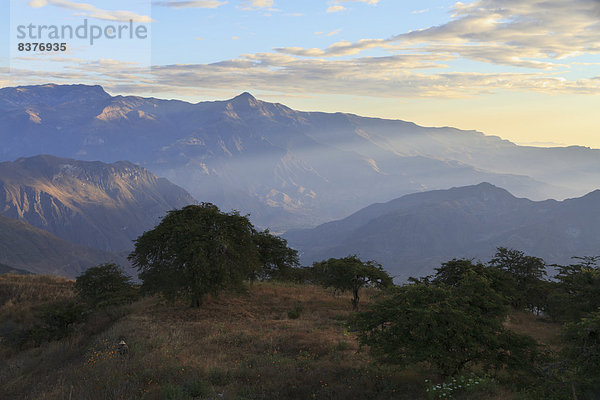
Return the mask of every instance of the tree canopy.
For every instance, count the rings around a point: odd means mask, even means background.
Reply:
[[[545,299],[546,286],[543,279],[546,275],[546,266],[544,260],[538,257],[530,256],[521,251],[502,247],[498,247],[496,254],[489,264],[493,267],[506,272],[508,278],[512,281],[510,293],[506,293],[511,299],[511,304],[517,309],[526,309],[532,311],[538,311],[545,307],[546,300]]]
[[[454,260],[445,265],[430,279],[397,288],[394,293],[372,304],[367,311],[357,314],[352,323],[358,330],[361,344],[368,345],[376,358],[385,362],[403,365],[426,362],[435,367],[442,375],[449,376],[459,373],[469,366],[482,366],[486,369],[520,368],[524,364],[532,362],[535,355],[534,340],[507,331],[502,325],[509,311],[508,300],[493,288],[494,282],[487,274],[486,268],[479,264],[473,264],[468,260]]]
[[[78,298],[93,308],[100,308],[109,306],[129,303],[135,299],[136,295],[136,290],[131,282],[131,278],[126,275],[120,267],[113,263],[106,263],[88,269],[81,275],[77,277],[74,287]]]
[[[554,285],[554,289],[550,294],[548,304],[548,312],[555,320],[568,321],[573,321],[583,317],[588,314],[594,312],[600,308],[600,268],[598,264],[600,257],[574,257],[577,262],[566,266],[556,265],[558,272]]]
[[[156,227],[140,236],[135,242],[135,248],[128,258],[140,272],[139,277],[143,282],[142,289],[151,293],[161,293],[168,298],[184,297],[190,299],[193,306],[199,306],[205,294],[216,294],[225,289],[241,289],[245,280],[263,276],[273,276],[280,272],[293,267],[297,262],[297,255],[294,250],[288,249],[285,241],[272,235],[268,231],[257,232],[247,217],[235,211],[228,213],[221,212],[218,207],[210,203],[203,203],[199,205],[191,205],[179,210],[170,211]]]
[[[346,291],[351,291],[353,295],[352,304],[354,309],[358,309],[359,295],[360,289],[369,286],[382,288],[394,285],[392,279],[379,263],[372,261],[363,262],[355,255],[342,258],[333,258],[323,261],[314,263],[312,267],[307,269],[309,277],[317,283],[327,288],[332,287],[343,292]]]
[[[254,237],[258,250],[258,255],[261,268],[258,272],[258,278],[263,279],[286,280],[292,279],[294,269],[299,265],[299,261],[297,251],[288,247],[286,240],[277,236],[270,234],[269,229],[262,232],[257,232]]]

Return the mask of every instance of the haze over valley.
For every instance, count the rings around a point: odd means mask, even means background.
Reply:
[[[198,202],[212,202],[224,210],[238,210],[259,227],[285,234],[306,264],[328,257],[355,253],[380,262],[401,279],[430,270],[447,258],[466,256],[487,259],[499,245],[527,250],[554,262],[565,262],[573,255],[593,253],[599,239],[593,227],[596,204],[594,192],[582,198],[561,202],[593,192],[600,181],[600,150],[583,147],[546,148],[521,146],[484,133],[447,128],[425,128],[406,121],[368,118],[350,114],[295,111],[282,104],[264,102],[245,92],[231,100],[197,103],[130,96],[111,96],[98,86],[49,84],[45,85],[0,89],[0,138],[4,144],[0,150],[0,214],[43,229],[78,246],[109,252],[123,260],[137,236],[156,225],[167,211]],[[16,268],[25,267],[25,263],[7,258],[1,262]]]

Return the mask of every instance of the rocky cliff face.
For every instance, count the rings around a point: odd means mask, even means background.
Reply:
[[[196,202],[187,192],[163,178],[158,178],[146,170],[129,162],[120,162],[109,164],[98,162],[86,162],[43,155],[29,158],[21,158],[13,162],[0,163],[0,214],[15,219],[21,220],[77,244],[109,251],[122,251],[132,248],[132,240],[158,223],[168,210],[179,208]]]

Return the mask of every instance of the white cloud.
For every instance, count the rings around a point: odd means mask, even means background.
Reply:
[[[445,24],[398,35],[390,40],[408,45],[418,45],[429,44],[437,51],[444,47],[462,56],[492,63],[507,65],[535,67],[536,62],[541,69],[550,65],[547,60],[558,60],[565,59],[577,54],[600,52],[600,42],[597,34],[600,27],[600,0],[575,0],[567,2],[560,0],[478,0],[468,4],[456,3],[453,11],[452,20]],[[492,47],[493,51],[487,52],[491,57],[486,57],[485,47]]]
[[[337,12],[346,10],[346,8],[340,4],[344,3],[357,2],[370,4],[373,5],[377,5],[379,1],[380,0],[334,0],[329,2],[331,3],[329,4],[334,4],[327,8],[327,12]]]
[[[286,54],[309,57],[322,57],[345,56],[357,54],[369,48],[394,48],[395,46],[381,39],[363,39],[356,42],[340,41],[333,44],[324,50],[316,48],[307,49],[299,47],[294,47],[276,48],[275,51]]]
[[[444,24],[397,35],[386,39],[361,40],[353,43],[345,42],[335,44],[325,49],[280,48],[276,51],[310,57],[336,56],[357,54],[364,50],[377,47],[409,53],[413,51],[454,54],[460,57],[493,64],[540,69],[551,69],[560,67],[558,62],[579,55],[600,53],[600,42],[597,35],[600,30],[600,0],[576,0],[569,2],[561,0],[532,0],[525,2],[518,0],[477,0],[468,4],[456,3],[453,10],[452,19]]]
[[[245,3],[247,7],[254,8],[269,8],[273,7],[274,3],[274,0],[243,0],[243,3]]]
[[[369,4],[376,5],[378,4],[379,0],[336,0],[336,3],[341,3],[356,2],[360,2]]]
[[[30,7],[37,8],[44,7],[46,4],[47,6],[47,0],[30,0],[28,4]]]
[[[233,90],[250,87],[256,90],[290,94],[334,94],[370,96],[385,98],[462,98],[508,90],[552,94],[600,94],[600,77],[571,81],[559,76],[548,75],[544,72],[532,73],[486,73],[460,72],[440,73],[434,70],[430,73],[422,72],[429,68],[445,68],[443,62],[453,60],[449,56],[430,54],[395,55],[384,57],[366,57],[344,60],[308,59],[280,53],[258,53],[210,64],[176,65],[155,66],[150,70],[134,64],[110,60],[101,60],[94,62],[80,62],[62,66],[59,72],[51,72],[47,67],[50,60],[36,60],[45,67],[33,68],[36,59],[23,63],[33,69],[21,69],[15,63],[9,77],[21,84],[45,82],[92,82],[111,87],[136,87],[135,91],[179,93],[183,95],[199,88],[214,90]]]
[[[346,10],[346,8],[340,5],[335,5],[327,8],[326,12],[329,13],[338,12]]]
[[[152,75],[133,65],[110,65],[106,63],[74,63],[58,72],[50,72],[44,67],[19,70],[15,65],[10,73],[18,82],[91,80],[113,87],[129,87],[139,91],[176,92],[184,94],[193,89],[226,90],[251,87],[255,90],[289,94],[337,94],[401,98],[459,98],[503,91],[535,92],[547,94],[600,94],[600,75],[577,79],[563,72],[571,65],[581,64],[581,59],[571,61],[572,56],[600,54],[600,44],[597,33],[600,29],[600,2],[596,0],[528,0],[477,0],[468,4],[456,3],[450,20],[444,24],[387,38],[364,39],[355,42],[339,41],[326,48],[281,47],[269,53],[249,54],[211,64],[153,66]],[[457,60],[468,59],[491,64],[517,67],[505,72],[479,72],[457,71]],[[377,57],[359,56],[366,49],[383,49],[390,55]],[[446,64],[451,62],[455,65],[452,73]],[[593,59],[587,64],[594,65]]]
[[[106,10],[98,8],[91,4],[85,3],[81,3],[68,0],[31,0],[28,5],[35,8],[39,8],[48,5],[52,5],[58,7],[81,12],[88,17],[111,21],[119,21],[126,22],[132,20],[139,23],[144,23],[153,22],[151,17],[144,15],[140,15],[130,11],[116,10]]]
[[[216,8],[223,5],[228,3],[226,1],[206,0],[184,1],[156,1],[152,4],[156,5],[173,8]]]

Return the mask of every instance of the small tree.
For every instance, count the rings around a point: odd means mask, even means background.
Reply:
[[[168,298],[184,297],[190,299],[193,306],[199,307],[205,294],[216,294],[227,288],[241,288],[244,280],[256,275],[260,262],[255,236],[255,231],[247,216],[242,216],[237,212],[223,213],[214,204],[204,203],[200,205],[193,205],[169,212],[158,226],[140,236],[135,242],[135,248],[128,258],[140,271],[139,275],[143,282],[142,288],[151,293],[161,293]]]
[[[358,307],[360,289],[369,286],[382,288],[389,287],[393,285],[392,279],[385,270],[383,270],[382,266],[373,261],[363,262],[355,255],[339,259],[332,258],[328,260],[319,262],[313,264],[312,268],[308,269],[308,274],[317,283],[327,288],[332,287],[343,292],[347,291],[351,291],[353,296],[352,301],[352,305],[355,311]]]
[[[521,251],[499,247],[493,259],[489,262],[490,266],[506,272],[515,283],[511,295],[511,302],[514,308],[519,309],[527,309],[531,311],[542,309],[546,302],[544,289],[545,287],[543,279],[546,273],[544,260],[540,258],[526,255]]]
[[[268,230],[256,233],[254,237],[258,248],[260,267],[258,274],[260,279],[293,280],[294,268],[299,265],[298,255],[297,251],[288,247],[285,239],[271,234]]]
[[[74,287],[78,298],[93,308],[100,308],[112,305],[117,305],[129,303],[135,299],[136,295],[136,291],[131,282],[131,278],[125,275],[120,267],[113,263],[109,263],[90,268],[81,275],[77,277]]]
[[[572,257],[579,262],[565,266],[556,265],[559,271],[557,277],[557,282],[553,284],[553,290],[549,299],[549,313],[554,319],[570,321],[575,321],[592,312],[596,311],[600,306],[600,269],[598,266],[599,257]]]

